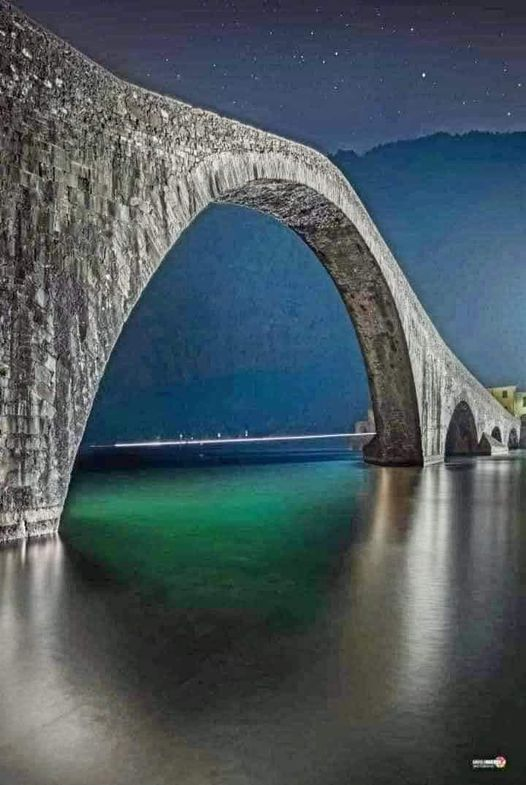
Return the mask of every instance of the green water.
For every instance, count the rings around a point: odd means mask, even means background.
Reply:
[[[458,460],[421,469],[366,466],[353,459],[248,465],[162,466],[129,469],[77,470],[59,536],[31,540],[0,550],[0,785],[332,785],[478,785],[482,782],[523,785],[526,767],[524,737],[526,533],[526,452]],[[472,760],[505,755],[506,769],[493,772],[473,769]]]
[[[240,610],[249,612],[274,625],[301,625],[310,623],[323,608],[342,552],[352,535],[351,518],[364,483],[365,468],[360,462],[339,461],[331,462],[197,468],[165,467],[104,472],[84,471],[75,475],[62,525],[62,534],[74,548],[115,578],[134,587],[137,591],[180,609]]]

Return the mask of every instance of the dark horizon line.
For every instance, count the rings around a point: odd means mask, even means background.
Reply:
[[[438,137],[447,137],[451,139],[461,139],[471,136],[488,136],[497,137],[526,136],[526,130],[501,131],[485,130],[474,128],[468,131],[453,132],[451,131],[438,130],[431,133],[427,133],[412,137],[403,137],[401,138],[379,143],[365,150],[358,152],[351,147],[344,147],[340,146],[334,150],[326,150],[326,152],[332,159],[340,154],[350,153],[354,154],[357,158],[363,158],[374,152],[398,145],[409,144],[421,141],[428,140]]]

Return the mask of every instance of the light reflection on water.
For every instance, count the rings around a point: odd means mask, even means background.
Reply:
[[[481,772],[470,771],[470,758],[506,754],[510,765],[498,774],[499,781],[520,783],[525,767],[522,737],[524,670],[524,501],[526,497],[526,461],[521,454],[418,469],[386,469],[345,462],[85,473],[75,478],[61,537],[0,550],[0,783],[7,785],[219,784],[282,785],[480,782]]]

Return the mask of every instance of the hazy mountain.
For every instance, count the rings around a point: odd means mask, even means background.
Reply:
[[[195,221],[164,261],[132,315],[110,361],[86,435],[87,441],[107,441],[115,438],[162,435],[256,432],[347,430],[368,404],[363,366],[350,321],[328,276],[311,252],[293,234],[269,218],[247,210],[223,206],[209,209]],[[526,289],[526,134],[470,134],[459,137],[443,134],[382,146],[362,156],[342,150],[333,158],[357,190],[443,337],[472,371],[486,384],[517,383],[526,386],[525,352],[526,320],[522,297]]]
[[[376,148],[361,158],[343,151],[334,158],[355,186],[442,335],[463,361],[486,384],[516,382],[526,386],[526,360],[523,348],[526,337],[526,315],[523,304],[526,282],[526,134],[497,134],[472,133],[461,136],[442,134]]]

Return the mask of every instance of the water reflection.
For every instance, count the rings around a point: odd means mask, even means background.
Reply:
[[[98,473],[84,473],[73,486],[62,530],[70,545],[111,574],[131,584],[142,593],[177,608],[235,612],[239,615],[255,616],[274,625],[286,626],[310,624],[328,597],[326,587],[341,555],[356,533],[349,523],[365,472],[358,465],[350,472],[345,462],[327,464],[220,468],[187,470],[163,468],[113,472],[103,477]]]
[[[504,753],[511,762],[498,781],[519,782],[524,765],[520,689],[524,684],[524,627],[520,627],[526,463],[521,455],[496,459],[458,460],[444,466],[389,470],[345,462],[297,465],[145,473],[78,476],[62,536],[0,551],[0,783],[29,785],[188,784],[278,785],[479,782],[480,773],[470,771],[469,759]]]

